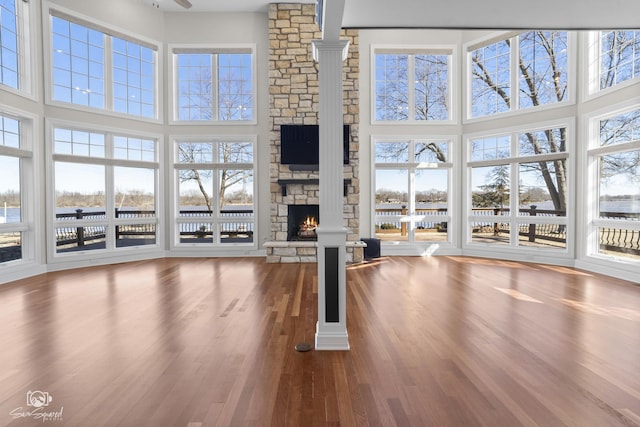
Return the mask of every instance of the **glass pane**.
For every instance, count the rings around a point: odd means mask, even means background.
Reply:
[[[113,37],[113,44],[112,53],[113,65],[112,70],[115,77],[113,84],[114,110],[120,112],[138,116],[153,117],[155,113],[155,97],[142,96],[141,88],[144,82],[155,82],[154,59],[153,51],[134,42]],[[126,82],[123,80],[126,74]]]
[[[479,117],[509,111],[511,103],[510,81],[511,77],[510,45],[509,40],[504,40],[497,43],[480,48],[470,52],[471,64],[471,117]]]
[[[508,215],[508,211],[510,200],[510,169],[509,165],[503,165],[499,166],[471,168],[471,175],[472,199],[472,208],[475,214],[481,214],[485,212],[492,214],[494,210],[497,210],[498,214],[506,212]]]
[[[640,150],[601,156],[599,164],[599,205],[598,209],[600,218],[640,221]]]
[[[213,143],[190,143],[182,142],[177,145],[178,154],[178,163],[213,163]]]
[[[507,135],[506,136],[490,137],[471,140],[471,161],[491,160],[498,159],[509,158],[511,154],[510,140],[512,139]]]
[[[220,224],[220,243],[253,243],[253,222],[231,221],[226,220]],[[222,217],[228,216],[223,214]]]
[[[134,246],[155,245],[156,243],[156,224],[129,224],[125,225],[115,225],[115,240],[117,248]]]
[[[11,232],[9,233],[0,233],[0,263],[22,259],[22,232]]]
[[[630,142],[640,140],[640,110],[635,110],[630,112],[629,112],[605,119],[600,121],[600,146],[605,146]]]
[[[114,136],[114,158],[120,159],[140,161],[155,161],[156,156],[155,141],[151,140],[144,140],[137,138],[131,138],[119,136]]]
[[[562,128],[557,129],[552,129],[541,131],[536,131],[524,133],[519,135],[519,155],[530,155],[566,152],[566,129]]]
[[[74,163],[55,162],[55,181],[56,215],[57,219],[66,218],[105,219],[105,167],[101,165],[78,164]]]
[[[408,170],[376,170],[376,214],[375,227],[376,237],[388,241],[408,241],[408,230],[409,226],[408,207]]]
[[[600,62],[600,88],[602,89],[613,86],[631,79],[637,78],[640,73],[640,56],[638,53],[640,50],[640,31],[628,31],[621,30],[617,31],[602,31],[600,34],[601,43]]]
[[[252,120],[253,104],[252,71],[251,64],[251,54],[218,54],[218,120]]]
[[[449,55],[415,55],[415,86],[414,90],[415,102],[415,120],[447,120],[449,117],[448,59],[449,61]]]
[[[557,216],[566,216],[567,204],[567,189],[568,183],[566,166],[567,162],[564,158],[554,161],[530,163],[523,163],[519,165],[519,183],[518,187],[519,207],[520,215]]]
[[[0,145],[15,148],[20,148],[20,122],[17,120],[9,117],[0,116]]]
[[[18,36],[17,32],[18,24],[18,19],[15,5],[15,1],[4,1],[0,3],[0,15],[1,19],[0,24],[0,84],[15,88],[19,87],[18,76],[19,57],[18,50]]]
[[[179,216],[182,217],[212,216],[213,170],[201,170],[191,169],[189,170],[181,170],[177,171],[179,186]]]
[[[54,151],[59,154],[67,154],[81,156],[105,158],[105,135],[101,133],[94,133],[77,130],[71,130],[56,128],[54,131]]]
[[[212,54],[177,54],[177,82],[176,87],[178,91],[176,97],[178,100],[178,120],[213,120],[213,89]]]
[[[533,31],[520,34],[519,39],[520,46],[519,71],[520,79],[519,108],[526,108],[560,102],[567,99],[567,70],[568,64],[567,33],[556,31]]]
[[[532,224],[520,223],[518,227],[518,245],[525,247],[532,247],[548,249],[566,249],[567,245],[567,239],[566,226],[562,224]]]
[[[106,226],[77,227],[70,226],[66,227],[58,227],[55,229],[56,237],[56,253],[106,249]]]
[[[220,203],[221,215],[228,211],[234,214],[238,211],[238,215],[245,215],[253,210],[253,170],[246,170],[223,169],[218,171],[218,178],[219,186],[218,191]]]
[[[609,256],[631,260],[640,261],[640,230],[634,230],[622,228],[602,227],[598,227],[599,243],[598,253]]]
[[[154,169],[147,169],[124,167],[114,167],[115,198],[116,218],[126,218],[155,217],[155,178],[156,174]]]
[[[199,223],[182,223],[178,224],[179,234],[179,242],[182,243],[200,244],[204,243],[209,244],[213,244],[214,226],[212,223]]]
[[[444,163],[449,162],[449,142],[445,141],[441,142],[439,141],[434,141],[430,142],[417,142],[415,145],[415,163]]]
[[[409,142],[376,142],[375,147],[375,163],[407,163],[409,160]]]
[[[416,212],[420,211],[423,214],[436,215],[446,215],[448,206],[449,182],[449,169],[419,169],[415,171],[415,186]]]
[[[253,144],[246,142],[225,142],[217,144],[219,148],[218,152],[219,156],[218,162],[223,163],[253,163]]]
[[[21,222],[21,201],[20,158],[5,156],[0,156],[0,223],[16,223]]]
[[[375,100],[376,104],[375,120],[407,120],[409,116],[409,105],[408,100],[409,96],[408,71],[408,55],[394,54],[375,54]]]
[[[471,243],[478,243],[508,245],[510,242],[510,233],[509,224],[496,221],[488,221],[484,222],[471,222]]]

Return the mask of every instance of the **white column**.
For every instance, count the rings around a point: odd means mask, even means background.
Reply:
[[[315,350],[349,350],[348,336],[346,326],[346,244],[347,230],[344,226],[343,201],[344,186],[343,145],[343,63],[348,51],[348,41],[344,40],[329,41],[316,39],[313,43],[314,58],[319,64],[319,129],[320,137],[319,160],[319,209],[320,223],[317,229],[318,241],[318,319],[315,338]]]

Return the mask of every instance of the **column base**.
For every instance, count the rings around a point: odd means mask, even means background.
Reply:
[[[324,351],[346,351],[350,350],[348,335],[346,330],[342,331],[319,331],[319,324],[316,325],[315,344],[315,350]]]

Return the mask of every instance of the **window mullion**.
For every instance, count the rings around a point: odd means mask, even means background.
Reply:
[[[411,122],[415,121],[415,88],[416,82],[415,75],[416,71],[415,60],[415,55],[410,53],[407,57],[407,86],[408,94],[407,103],[408,101],[407,110],[407,121]]]
[[[516,37],[511,38],[510,49],[511,58],[510,63],[511,86],[510,101],[510,111],[514,111],[519,109],[519,61],[520,55],[519,40],[519,36],[514,36]]]
[[[211,98],[212,106],[211,104],[212,114],[212,121],[218,121],[219,117],[219,113],[218,108],[219,104],[218,99],[219,94],[218,91],[218,81],[219,77],[218,66],[218,54],[211,54]]]
[[[108,111],[114,111],[113,90],[113,58],[112,37],[111,37],[103,33],[104,47],[103,55],[104,69],[104,81],[103,79],[105,98],[105,109]]]

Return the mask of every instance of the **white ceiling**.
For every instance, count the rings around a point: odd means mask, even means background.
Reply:
[[[476,28],[499,29],[543,28],[556,29],[640,28],[640,0],[634,0],[434,0],[345,0],[344,16],[342,26],[346,28]],[[269,4],[279,0],[190,0],[193,6],[188,12],[266,12]],[[167,12],[182,12],[187,11],[172,0],[137,0]],[[292,0],[291,3],[315,3],[315,0]],[[323,0],[327,3],[335,0]]]

